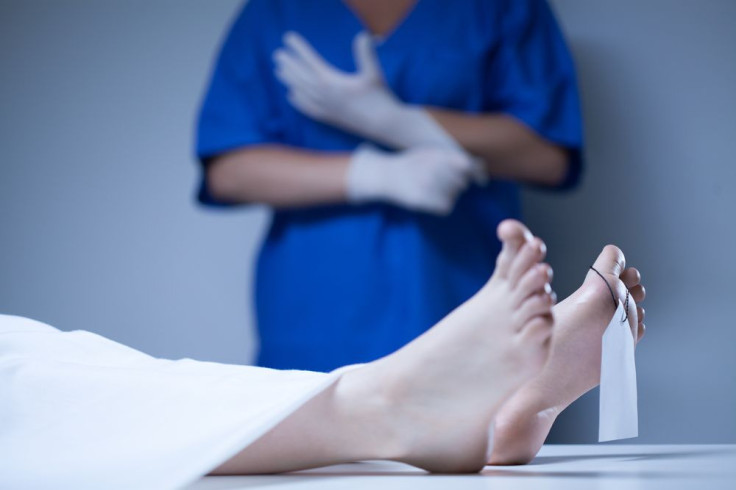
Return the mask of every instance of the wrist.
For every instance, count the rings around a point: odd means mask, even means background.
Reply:
[[[403,149],[407,147],[401,144],[400,138],[396,138],[396,134],[401,132],[401,128],[412,119],[411,115],[412,111],[411,107],[401,101],[390,93],[383,93],[378,97],[374,97],[370,104],[370,108],[366,115],[368,117],[362,118],[361,127],[358,132],[364,135],[369,139],[395,149]]]
[[[348,166],[345,177],[346,196],[348,201],[357,204],[379,199],[382,197],[382,190],[386,187],[385,182],[385,176],[383,170],[383,162],[387,155],[368,144],[362,144],[353,153]]]
[[[381,142],[398,149],[408,149],[422,147],[441,148],[465,152],[462,148],[453,138],[430,114],[423,106],[400,103],[393,110],[390,118],[385,121],[382,131],[386,139]]]

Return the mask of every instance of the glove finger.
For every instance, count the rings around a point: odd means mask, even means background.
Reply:
[[[275,52],[273,57],[275,64],[277,70],[287,75],[289,79],[294,81],[296,85],[303,86],[309,86],[316,87],[319,83],[318,75],[310,68],[299,59],[285,50],[280,49]]]
[[[442,196],[442,197],[435,199],[425,207],[431,213],[441,216],[445,216],[449,215],[452,211],[454,207],[454,198],[447,198],[446,196]]]
[[[313,101],[313,100],[301,92],[296,92],[292,91],[287,94],[287,99],[291,105],[304,114],[313,118],[317,119],[322,117],[323,113],[321,106]]]
[[[397,200],[396,202],[404,207],[414,211],[419,211],[442,216],[448,214],[448,213],[452,206],[450,202],[444,196],[429,195],[407,200]]]
[[[473,165],[473,161],[472,157],[468,154],[464,152],[458,151],[448,151],[446,157],[447,162],[454,168],[459,170],[465,173],[470,174],[474,169]]]
[[[471,176],[473,180],[476,184],[480,186],[484,186],[488,183],[490,179],[484,164],[483,160],[479,158],[472,158],[471,162],[472,166],[471,172]]]
[[[467,173],[469,174],[472,168],[470,156],[463,151],[441,148],[432,148],[428,158],[441,161],[445,167],[457,172]]]
[[[292,90],[297,87],[300,87],[301,85],[298,79],[289,71],[279,66],[277,66],[274,71],[274,76],[284,85],[289,89]]]
[[[445,190],[450,193],[457,193],[463,190],[468,187],[469,181],[468,177],[463,174],[453,173],[445,177]]]
[[[277,79],[281,81],[289,90],[291,92],[299,92],[309,97],[316,103],[322,99],[322,91],[307,83],[303,83],[298,74],[290,70],[283,68],[277,68],[274,73]]]
[[[304,63],[317,72],[324,72],[335,71],[333,67],[327,63],[317,51],[299,34],[293,31],[285,33],[284,42]]]
[[[456,192],[467,188],[472,177],[472,168],[463,154],[452,153],[444,155],[444,157],[441,161],[442,165],[440,169],[440,179],[455,188]]]
[[[436,184],[436,191],[446,199],[454,203],[457,197],[467,186],[467,179],[461,175],[456,174],[445,176]]]
[[[359,72],[372,79],[381,78],[381,69],[376,54],[371,37],[367,32],[363,31],[356,35],[353,41],[353,53],[356,65]]]
[[[483,160],[465,153],[461,153],[449,158],[452,164],[462,168],[468,177],[479,186],[483,186],[487,184],[489,180],[489,177]]]

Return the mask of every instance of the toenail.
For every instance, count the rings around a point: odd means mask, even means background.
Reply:
[[[557,296],[555,292],[553,290],[550,294],[550,299],[552,304],[555,304],[557,301]]]
[[[538,248],[539,248],[539,250],[542,254],[546,254],[547,248],[545,243],[544,242],[540,240]]]
[[[551,295],[553,291],[552,290],[551,286],[549,283],[545,283],[544,288],[545,293],[549,295]]]

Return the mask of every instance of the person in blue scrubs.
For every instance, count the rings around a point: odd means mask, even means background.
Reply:
[[[263,202],[273,208],[273,218],[257,261],[255,303],[260,346],[257,363],[265,367],[327,371],[348,364],[365,362],[384,356],[415,338],[478,290],[490,275],[500,246],[494,230],[502,219],[520,217],[519,183],[564,189],[574,186],[580,176],[582,135],[578,92],[572,59],[551,10],[544,0],[318,0],[250,0],[238,15],[222,45],[199,116],[196,150],[204,172],[198,199],[204,204],[220,206]],[[375,35],[375,52],[386,85],[401,102],[423,108],[467,152],[480,160],[490,180],[482,185],[473,182],[457,197],[449,214],[438,215],[387,201],[350,202],[345,180],[353,157],[366,138],[309,117],[291,104],[288,89],[275,76],[273,54],[283,47],[285,32],[298,32],[326,62],[347,73],[357,69],[351,45],[356,35],[365,30]]]

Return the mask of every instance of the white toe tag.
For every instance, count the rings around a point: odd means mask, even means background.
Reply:
[[[636,373],[634,349],[635,340],[630,329],[623,304],[619,301],[618,307],[603,335],[602,340],[601,372],[600,381],[599,436],[599,442],[638,437],[638,418]]]

